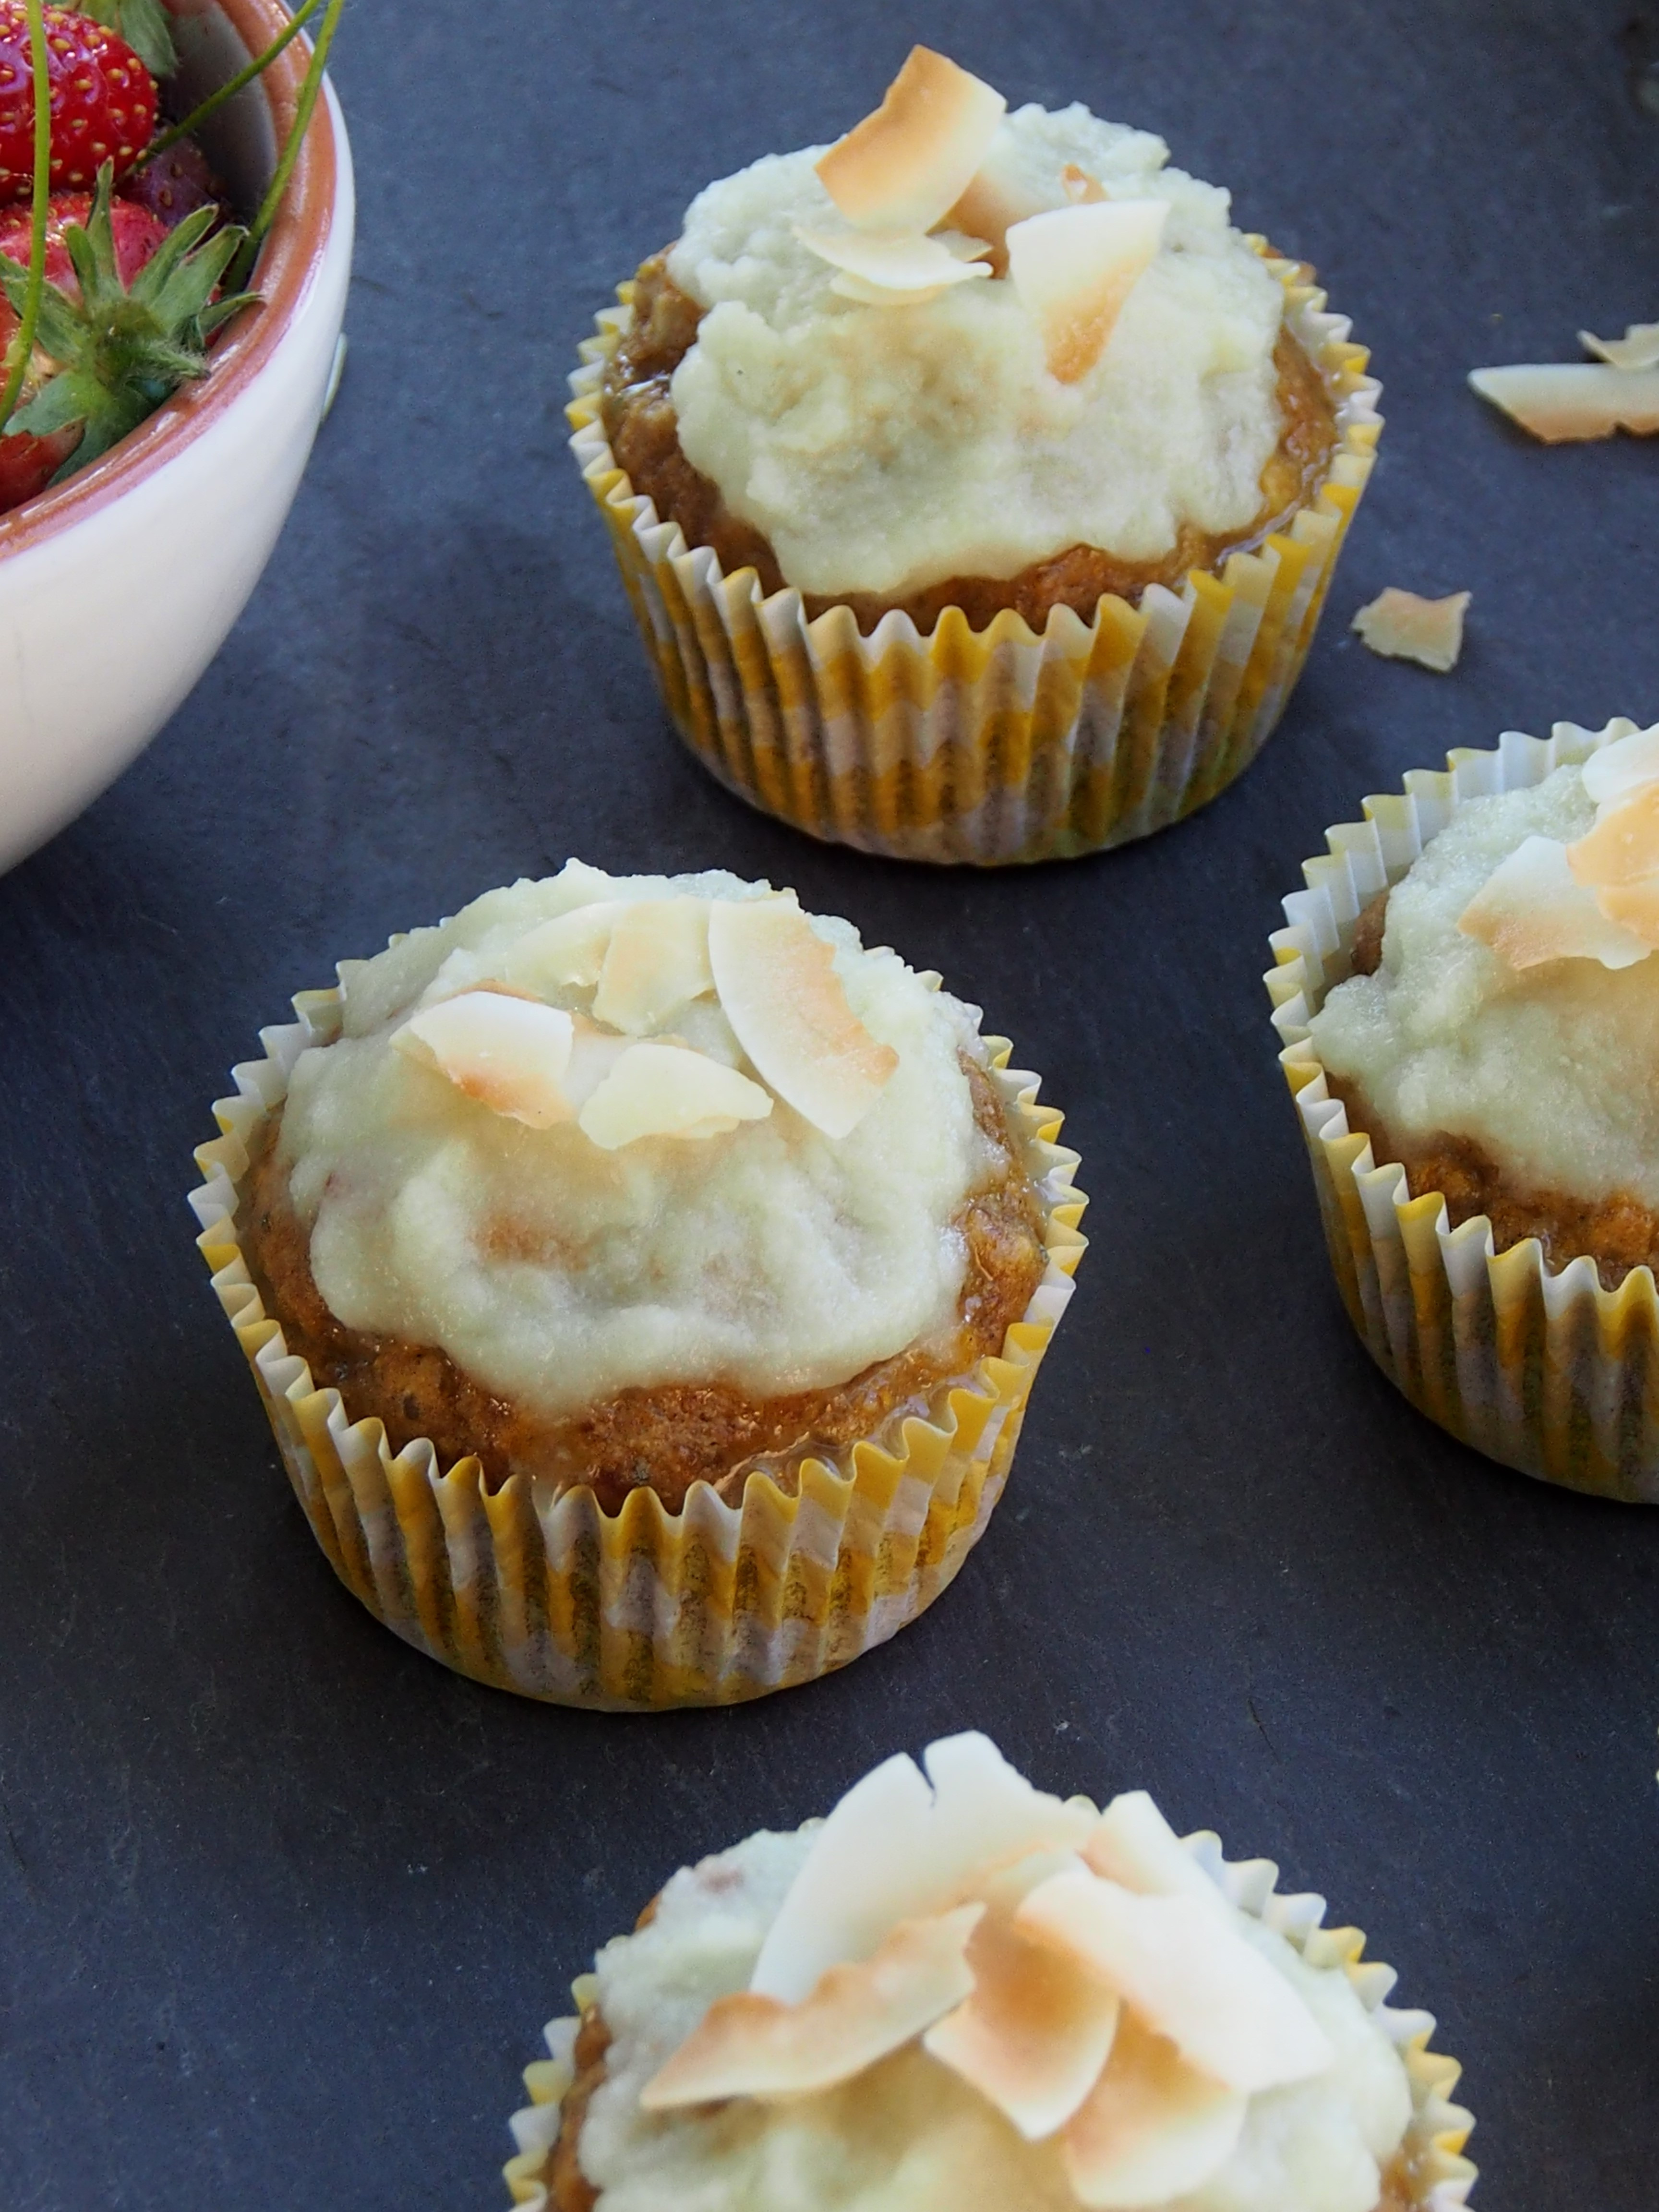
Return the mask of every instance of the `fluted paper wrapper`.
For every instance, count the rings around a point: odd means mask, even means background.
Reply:
[[[1471,2113],[1449,2101],[1462,2071],[1459,2062],[1428,2048],[1437,2024],[1429,2012],[1394,2008],[1386,2002],[1399,1978],[1394,1968],[1364,1958],[1364,1936],[1357,1928],[1326,1929],[1326,1900],[1316,1894],[1280,1895],[1274,1887],[1279,1870],[1271,1860],[1227,1862],[1217,1835],[1203,1831],[1188,1843],[1233,1905],[1277,1930],[1316,1968],[1342,1967],[1364,2006],[1399,2053],[1407,2075],[1412,2097],[1411,2117],[1397,2154],[1413,2212],[1449,2212],[1465,2204],[1478,2170],[1462,2153],[1474,2123]],[[580,2021],[568,2016],[549,2022],[544,2033],[550,2057],[526,2067],[523,2076],[532,2103],[510,2118],[517,2153],[502,2170],[514,2204],[533,2212],[549,2212],[550,2160],[560,2131],[562,2102],[574,2079],[572,2056]],[[573,1984],[572,1996],[580,2014],[592,2003],[596,1984],[586,1975]]]
[[[444,1469],[425,1438],[392,1455],[379,1419],[354,1420],[336,1389],[314,1388],[306,1362],[288,1353],[278,1317],[266,1314],[236,1242],[240,1185],[262,1124],[282,1101],[299,1052],[338,1034],[342,998],[334,989],[295,998],[296,1024],[261,1032],[267,1057],[233,1070],[239,1094],[214,1106],[222,1135],[196,1153],[205,1183],[191,1195],[215,1290],[252,1369],[295,1492],[334,1571],[380,1620],[418,1649],[477,1680],[552,1702],[618,1711],[735,1702],[818,1677],[882,1642],[921,1613],[950,1582],[983,1528],[1005,1483],[1032,1381],[1069,1297],[1085,1241],[1076,1226],[1087,1200],[1072,1186],[1078,1155],[1055,1144],[1062,1116],[1037,1102],[1038,1079],[1008,1070],[1006,1042],[986,1040],[1014,1143],[1042,1206],[1048,1267],[1023,1318],[1010,1327],[1000,1354],[933,1393],[926,1415],[891,1419],[878,1435],[801,1462],[793,1487],[753,1471],[736,1505],[699,1482],[677,1513],[643,1487],[608,1516],[586,1486],[557,1494],[518,1474],[491,1492],[474,1457]]]
[[[1496,750],[1453,751],[1446,771],[1413,770],[1402,793],[1364,799],[1364,820],[1330,829],[1328,854],[1304,865],[1308,889],[1283,901],[1288,926],[1271,938],[1278,966],[1266,976],[1285,1073],[1310,1153],[1328,1248],[1346,1307],[1371,1357],[1415,1406],[1466,1443],[1522,1472],[1586,1492],[1634,1502],[1659,1502],[1659,1308],[1651,1270],[1639,1267],[1609,1292],[1587,1256],[1551,1273],[1536,1237],[1498,1251],[1489,1220],[1479,1215],[1452,1230],[1444,1196],[1431,1191],[1412,1199],[1402,1165],[1376,1162],[1369,1138],[1350,1133],[1345,1107],[1333,1099],[1307,1026],[1329,990],[1349,974],[1354,924],[1361,907],[1403,877],[1423,848],[1469,799],[1532,786],[1635,727],[1618,721],[1596,733],[1560,722],[1547,741],[1510,732]]]
[[[1040,636],[1011,610],[976,633],[959,610],[947,610],[925,639],[908,615],[890,612],[866,639],[845,606],[808,621],[798,590],[763,596],[754,568],[726,577],[711,550],[689,547],[617,465],[599,418],[599,381],[630,313],[631,283],[581,349],[586,365],[572,377],[571,446],[608,527],[623,581],[674,723],[697,757],[739,796],[813,836],[893,858],[990,865],[1080,855],[1151,834],[1206,804],[1249,763],[1275,726],[1304,661],[1346,532],[1371,469],[1381,424],[1366,357],[1299,264],[1278,259],[1253,240],[1285,289],[1288,325],[1321,368],[1337,410],[1339,447],[1316,496],[1258,550],[1229,556],[1219,574],[1194,568],[1180,592],[1153,584],[1133,607],[1117,595],[1102,599],[1092,622],[1056,607]]]

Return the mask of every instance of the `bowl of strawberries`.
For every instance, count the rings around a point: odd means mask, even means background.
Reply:
[[[82,811],[159,732],[219,649],[256,585],[288,514],[336,376],[353,243],[353,175],[343,122],[322,70],[339,0],[307,0],[291,15],[276,0],[86,0],[87,13],[34,0],[0,0],[0,869],[13,865]],[[313,43],[297,34],[321,10]]]

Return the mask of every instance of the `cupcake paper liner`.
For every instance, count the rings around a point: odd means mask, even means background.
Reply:
[[[1135,607],[1116,595],[1102,598],[1091,623],[1056,607],[1040,636],[1012,610],[975,633],[959,610],[947,610],[927,638],[906,614],[890,612],[866,639],[845,606],[807,621],[799,592],[789,587],[766,597],[751,567],[726,578],[712,550],[688,545],[617,465],[599,418],[602,368],[629,321],[631,283],[581,349],[586,366],[572,375],[571,447],[605,520],[635,617],[679,734],[720,781],[758,807],[820,838],[897,859],[989,865],[1077,856],[1151,834],[1201,806],[1248,766],[1276,724],[1305,659],[1348,525],[1370,474],[1382,425],[1366,358],[1300,264],[1279,258],[1252,240],[1285,288],[1288,325],[1321,368],[1337,410],[1338,447],[1319,493],[1256,551],[1232,553],[1218,574],[1194,568],[1179,592],[1152,584]]]
[[[586,1486],[558,1494],[518,1474],[492,1493],[474,1456],[441,1469],[431,1442],[417,1438],[393,1455],[379,1419],[352,1420],[337,1389],[317,1388],[253,1286],[237,1242],[238,1189],[260,1127],[285,1097],[289,1073],[301,1050],[337,1036],[343,1000],[337,989],[296,996],[297,1023],[260,1032],[267,1057],[233,1069],[239,1095],[215,1103],[222,1136],[196,1152],[204,1184],[191,1194],[215,1289],[253,1371],[288,1473],[315,1535],[341,1580],[383,1624],[428,1655],[479,1680],[555,1703],[620,1711],[734,1702],[817,1678],[884,1640],[922,1611],[951,1579],[983,1528],[1005,1483],[1033,1377],[1068,1300],[1085,1241],[1076,1227],[1087,1200],[1072,1186],[1078,1155],[1055,1144],[1062,1116],[1037,1102],[1038,1078],[1008,1070],[1006,1041],[985,1040],[1016,1146],[1040,1196],[1048,1266],[1024,1316],[1008,1328],[1001,1353],[932,1393],[926,1416],[890,1417],[878,1434],[801,1462],[793,1492],[764,1468],[750,1473],[738,1505],[698,1482],[677,1513],[644,1487],[608,1516]]]
[[[1316,1967],[1342,1966],[1364,2007],[1400,2053],[1411,2087],[1412,2112],[1401,2148],[1413,2185],[1413,2212],[1449,2212],[1465,2204],[1478,2170],[1462,2153],[1474,2123],[1471,2113],[1449,2101],[1462,2069],[1458,2062],[1428,2047],[1437,2022],[1425,2010],[1395,2008],[1386,2002],[1398,1979],[1395,1969],[1364,1957],[1364,1935],[1355,1928],[1324,1928],[1325,1899],[1315,1893],[1279,1895],[1274,1887],[1279,1870],[1271,1860],[1226,1861],[1218,1836],[1207,1830],[1188,1839],[1196,1856],[1233,1905],[1277,1930]],[[549,2022],[544,2033],[550,2057],[526,2067],[523,2076],[532,2103],[513,2115],[509,2123],[518,2151],[502,2170],[514,2205],[548,2212],[548,2161],[560,2131],[562,2103],[574,2079],[572,2056],[580,2019],[566,2016]],[[592,2003],[597,1985],[590,1974],[574,1982],[571,1995],[580,2014]]]
[[[1622,719],[1595,732],[1559,722],[1547,741],[1508,732],[1497,750],[1452,751],[1447,770],[1409,773],[1403,794],[1366,798],[1364,820],[1329,830],[1329,853],[1304,865],[1308,888],[1283,901],[1288,927],[1271,937],[1278,967],[1265,977],[1284,1048],[1279,1056],[1308,1145],[1328,1246],[1348,1315],[1373,1358],[1415,1407],[1468,1444],[1527,1474],[1630,1502],[1659,1502],[1659,1307],[1650,1268],[1632,1269],[1617,1291],[1606,1291],[1587,1256],[1550,1273],[1539,1240],[1530,1237],[1498,1254],[1489,1219],[1477,1215],[1453,1231],[1443,1194],[1411,1197],[1402,1165],[1376,1163],[1369,1138],[1350,1133],[1345,1107],[1333,1099],[1307,1026],[1329,990],[1348,975],[1356,915],[1373,896],[1400,880],[1427,843],[1468,799],[1531,786],[1637,727]]]

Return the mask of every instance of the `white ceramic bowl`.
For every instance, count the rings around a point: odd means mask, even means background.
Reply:
[[[291,506],[330,389],[350,272],[354,216],[352,169],[343,122],[331,93],[319,106],[255,281],[265,304],[238,319],[204,380],[178,394],[119,446],[58,489],[0,518],[0,870],[9,866],[67,823],[118,775],[167,720],[212,659],[253,590]],[[295,40],[260,79],[213,118],[204,149],[241,203],[256,204],[289,122],[305,65],[305,42]],[[217,0],[177,23],[187,97],[223,82],[287,21],[276,0]]]

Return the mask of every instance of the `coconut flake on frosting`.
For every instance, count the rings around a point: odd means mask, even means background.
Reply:
[[[648,1926],[601,1953],[593,1994],[611,2034],[605,2072],[585,2112],[579,2154],[589,2181],[637,2212],[694,2201],[839,2212],[1059,2212],[1075,2206],[1149,2212],[1179,2199],[1184,2212],[1363,2212],[1378,2201],[1381,2166],[1402,2142],[1412,2106],[1404,2067],[1340,1966],[1313,1967],[1270,1929],[1238,1911],[1139,1792],[1099,1811],[1033,1790],[980,1735],[934,1743],[921,1770],[906,1756],[887,1760],[796,1837],[761,1836],[671,1881]],[[1091,1870],[1094,1856],[1152,1885],[1140,1889]]]
[[[1398,1138],[1468,1137],[1499,1161],[1518,1188],[1557,1191],[1592,1204],[1619,1194],[1659,1210],[1659,972],[1645,956],[1659,944],[1659,870],[1628,876],[1650,850],[1651,811],[1641,799],[1659,781],[1659,724],[1644,732],[1623,718],[1595,733],[1558,724],[1557,741],[1585,759],[1562,764],[1537,784],[1463,801],[1389,893],[1380,963],[1374,973],[1352,975],[1331,990],[1309,1024],[1314,1049],[1330,1074],[1363,1094],[1370,1112]],[[1628,836],[1615,834],[1620,813],[1636,803]]]
[[[1592,959],[1611,970],[1631,966],[1659,946],[1659,724],[1644,732],[1626,723],[1621,734],[1587,761],[1582,771],[1583,789],[1597,805],[1593,827],[1570,844],[1536,835],[1527,838],[1499,864],[1459,918],[1458,929],[1487,945],[1517,971],[1557,959]]]
[[[1041,333],[1048,370],[1060,384],[1075,384],[1097,363],[1105,349],[1129,294],[1157,252],[1170,210],[1162,200],[1110,201],[1103,197],[1032,216],[1012,227],[1006,234],[1010,279]]]
[[[1133,562],[1167,555],[1185,525],[1219,535],[1243,529],[1260,514],[1262,473],[1282,429],[1274,349],[1283,323],[1283,289],[1229,221],[1227,196],[1169,168],[1161,141],[1097,121],[1083,108],[978,106],[983,145],[970,168],[956,123],[915,160],[930,188],[886,186],[845,187],[842,168],[868,125],[832,149],[768,157],[697,196],[667,264],[672,279],[707,311],[671,385],[682,450],[739,517],[768,537],[787,582],[809,592],[908,592],[959,574],[1004,577],[1080,543]],[[881,131],[915,155],[921,124],[889,119]],[[950,73],[958,122],[977,80]]]
[[[860,228],[885,233],[927,232],[943,219],[979,168],[1006,106],[1002,95],[941,54],[917,45],[914,47],[880,106],[816,162],[817,175],[842,215]]]
[[[957,1330],[967,1255],[960,1209],[1000,1164],[977,1126],[964,1058],[985,1061],[973,1012],[837,920],[804,915],[794,899],[725,875],[617,879],[574,863],[556,878],[491,892],[436,929],[417,930],[373,960],[343,964],[343,1033],[295,1062],[277,1140],[320,1295],[344,1327],[441,1348],[487,1389],[551,1418],[635,1387],[717,1382],[762,1396],[833,1386],[915,1343],[946,1343]],[[710,959],[711,923],[741,910],[762,919],[725,930],[722,961]]]

